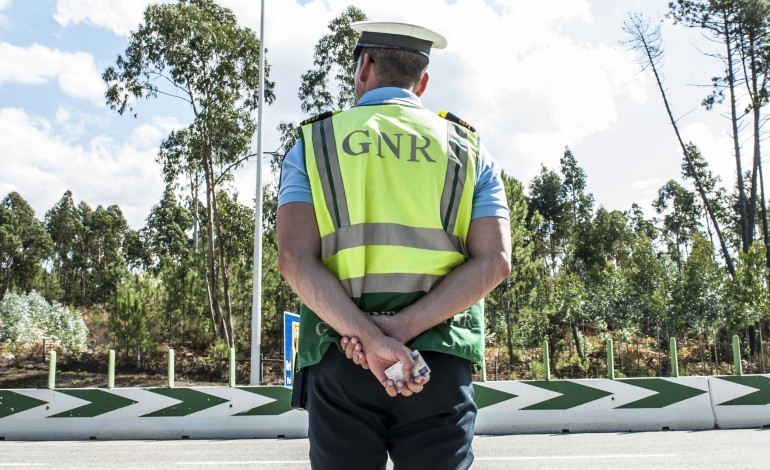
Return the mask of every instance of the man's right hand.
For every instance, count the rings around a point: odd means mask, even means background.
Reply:
[[[358,338],[343,337],[340,343],[349,359],[366,369],[370,369],[375,376],[385,388],[388,395],[394,397],[400,394],[407,397],[420,392],[430,379],[429,375],[422,377],[412,377],[412,371],[414,364],[410,350],[395,339],[385,336],[375,339],[364,349]],[[397,361],[402,361],[404,367],[402,371],[406,381],[394,381],[388,378],[384,371]]]

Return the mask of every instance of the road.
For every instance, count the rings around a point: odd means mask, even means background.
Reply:
[[[722,430],[691,432],[607,433],[548,435],[479,436],[473,442],[476,459],[473,468],[480,470],[503,469],[613,469],[623,468],[666,469],[697,469],[712,468],[747,469],[770,468],[770,430]],[[183,469],[243,468],[299,470],[309,468],[307,439],[263,439],[247,440],[107,441],[92,441],[0,442],[0,468],[46,468],[67,469],[98,468],[121,469]]]

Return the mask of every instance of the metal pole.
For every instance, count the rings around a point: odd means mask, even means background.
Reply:
[[[229,383],[230,387],[235,387],[236,383],[236,371],[235,352],[235,348],[230,348],[229,361]]]
[[[733,345],[734,367],[734,375],[742,375],[742,366],[740,350],[740,341],[738,335],[733,335]]]
[[[173,349],[168,349],[168,388],[174,388],[175,374],[174,372],[175,354]]]
[[[55,387],[56,366],[57,354],[55,350],[51,350],[50,353],[49,371],[48,384],[48,389],[54,389]]]
[[[677,352],[677,345],[675,337],[670,337],[670,350],[671,372],[671,377],[679,377],[678,363]]]
[[[607,374],[609,379],[613,380],[615,379],[614,370],[613,340],[608,338],[606,342],[607,356]]]
[[[545,380],[549,382],[551,377],[550,370],[549,349],[547,340],[543,340],[543,360]]]
[[[262,159],[263,109],[264,105],[265,61],[264,32],[265,6],[262,0],[261,5],[260,35],[259,78],[258,112],[256,179],[256,203],[254,225],[254,246],[253,261],[254,265],[252,307],[250,385],[259,385],[261,378],[261,340],[262,254],[262,236],[261,227],[263,207],[262,180]]]
[[[114,388],[115,384],[115,353],[114,349],[109,351],[108,368],[108,388]]]

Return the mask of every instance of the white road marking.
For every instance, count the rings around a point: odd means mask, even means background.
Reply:
[[[647,458],[668,458],[675,457],[675,454],[612,454],[608,455],[566,455],[544,456],[527,456],[505,457],[478,457],[473,460],[475,461],[524,460],[553,460],[606,459],[624,459]]]
[[[290,464],[310,464],[310,461],[306,460],[302,461],[296,460],[288,460],[286,461],[227,461],[195,462],[175,462],[175,465],[197,465],[202,466],[213,465],[217,466],[236,465],[267,465]]]
[[[44,463],[0,463],[0,467],[15,467],[22,466],[26,467],[33,466],[49,466],[52,464]]]
[[[507,461],[548,460],[574,460],[597,459],[628,459],[651,458],[668,458],[675,457],[675,454],[610,454],[606,455],[568,455],[546,456],[525,456],[503,457],[476,457],[473,461]],[[286,460],[282,461],[221,461],[199,462],[175,462],[175,465],[219,466],[236,465],[258,465],[311,464],[306,460]]]

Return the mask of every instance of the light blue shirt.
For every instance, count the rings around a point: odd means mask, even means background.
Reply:
[[[509,211],[503,184],[498,168],[494,160],[482,144],[480,148],[477,166],[477,179],[473,199],[471,219],[491,216],[509,219]],[[302,141],[300,139],[283,160],[278,200],[279,207],[287,202],[298,202],[313,203],[309,179],[306,169]],[[422,107],[422,102],[416,95],[405,89],[390,87],[385,87],[372,90],[363,95],[358,104],[362,105],[385,104],[399,104],[416,107]]]

